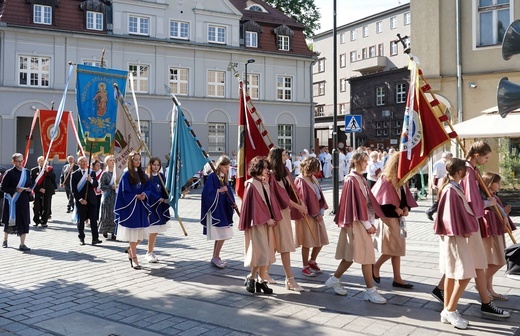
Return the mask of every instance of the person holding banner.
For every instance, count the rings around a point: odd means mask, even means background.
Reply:
[[[147,202],[150,192],[149,183],[145,173],[141,166],[141,155],[133,150],[127,157],[127,167],[121,177],[118,187],[114,212],[117,225],[116,234],[119,240],[129,242],[129,246],[125,251],[129,256],[131,267],[137,270],[142,269],[137,260],[136,248],[139,243],[148,237],[148,232],[150,224],[149,217],[150,219],[151,210]]]
[[[31,169],[31,181],[34,186],[35,199],[34,197],[33,209],[34,217],[33,215],[34,227],[40,225],[45,228],[48,226],[47,223],[50,217],[52,196],[54,195],[57,188],[56,177],[52,166],[45,165],[45,158],[41,156],[37,158],[38,166]]]
[[[99,180],[99,187],[102,191],[99,222],[99,232],[107,239],[110,232],[112,241],[116,239],[115,232],[114,212],[114,208],[116,197],[116,191],[117,187],[115,183],[115,171],[114,173],[115,161],[113,155],[109,155],[104,158],[105,168]]]
[[[72,173],[71,180],[71,190],[75,201],[76,211],[78,218],[77,224],[78,232],[78,237],[81,245],[85,245],[85,234],[84,232],[85,222],[88,218],[90,224],[92,235],[92,246],[103,242],[99,239],[97,222],[98,218],[97,203],[97,198],[94,189],[99,185],[94,171],[89,171],[87,158],[83,156],[78,157],[79,169]]]
[[[13,167],[5,172],[0,185],[0,189],[4,194],[4,204],[2,216],[2,222],[4,225],[4,239],[2,245],[3,249],[8,247],[8,234],[17,234],[20,238],[19,250],[24,252],[32,250],[25,245],[25,240],[26,236],[29,231],[30,217],[30,195],[32,192],[32,184],[29,171],[23,167],[24,159],[22,153],[16,153],[12,155]]]
[[[70,184],[70,177],[73,172],[80,167],[75,163],[75,159],[71,154],[67,158],[68,163],[62,167],[62,171],[60,177],[60,187],[64,187],[68,201],[67,209],[67,213],[73,212],[74,207],[74,198],[71,191]]]
[[[169,196],[166,191],[164,183],[165,183],[165,176],[160,172],[161,166],[162,168],[161,161],[158,157],[151,157],[146,169],[146,173],[150,186],[150,191],[148,195],[148,203],[151,209],[148,243],[148,248],[145,257],[146,261],[150,263],[154,263],[158,262],[158,258],[154,255],[154,249],[158,233],[165,232],[170,226],[168,222],[170,220],[170,216],[168,200]]]

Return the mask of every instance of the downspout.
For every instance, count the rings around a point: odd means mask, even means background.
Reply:
[[[456,3],[456,51],[457,73],[457,123],[463,122],[462,117],[463,113],[462,110],[463,106],[462,99],[462,75],[461,52],[461,22],[460,1],[462,0],[457,0]]]
[[[312,62],[311,60],[310,65],[310,70],[309,68],[310,77],[310,140],[311,142],[309,144],[310,148],[314,148],[314,130],[315,120],[314,109],[313,88],[313,67],[317,61],[317,57],[313,50]]]

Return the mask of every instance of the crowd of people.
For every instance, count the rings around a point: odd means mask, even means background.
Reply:
[[[235,201],[233,171],[236,167],[236,158],[222,155],[203,176],[200,220],[203,235],[214,244],[211,264],[221,269],[227,268],[227,262],[220,257],[225,241],[233,238],[234,211],[239,214],[238,229],[244,233],[244,266],[250,269],[244,281],[245,289],[251,293],[271,294],[276,281],[268,274],[279,253],[285,275],[285,288],[303,293],[304,289],[295,279],[290,254],[301,248],[301,275],[315,277],[322,272],[318,260],[321,249],[330,243],[324,217],[328,206],[319,182],[319,177],[328,178],[331,174],[331,155],[325,147],[317,154],[304,150],[291,162],[288,151],[274,146],[266,157],[257,156],[247,165],[250,179],[246,181],[240,210]],[[493,276],[505,263],[505,232],[516,229],[508,215],[512,208],[502,203],[496,194],[500,188],[500,176],[492,171],[482,175],[476,166],[485,165],[491,154],[491,146],[481,141],[472,144],[466,159],[458,159],[446,151],[434,165],[432,186],[436,191],[436,201],[426,213],[429,219],[434,220],[434,233],[438,235],[440,248],[439,265],[442,277],[431,294],[444,305],[439,320],[463,330],[470,323],[457,312],[457,304],[471,278],[475,278],[476,287],[480,297],[482,314],[508,318],[510,314],[493,303],[508,298],[493,289]],[[343,189],[334,220],[340,230],[335,257],[340,265],[324,283],[339,295],[348,295],[340,279],[354,262],[360,264],[365,286],[364,300],[382,305],[387,301],[377,290],[382,265],[390,260],[393,272],[392,287],[412,290],[414,285],[401,277],[401,258],[406,255],[407,217],[412,209],[418,206],[410,188],[398,178],[399,154],[393,150],[387,152],[348,149],[339,155],[344,160]],[[85,245],[85,225],[90,226],[92,245],[102,243],[98,236],[129,242],[126,251],[132,269],[141,269],[137,255],[137,245],[144,240],[148,241],[146,262],[158,262],[154,249],[158,234],[167,230],[170,213],[164,175],[161,171],[161,159],[151,157],[145,170],[142,166],[140,153],[132,152],[127,159],[127,168],[118,180],[114,170],[114,157],[106,156],[103,171],[97,159],[89,166],[87,158],[81,155],[76,162],[72,156],[63,168],[59,180],[68,197],[67,212],[72,212],[77,226],[80,245]],[[38,165],[29,171],[23,167],[24,155],[17,153],[12,156],[13,167],[2,174],[0,189],[4,194],[2,221],[4,228],[3,247],[7,247],[9,233],[20,236],[20,251],[30,251],[24,242],[31,222],[29,202],[33,201],[33,225],[46,227],[51,215],[52,196],[57,188],[57,178],[52,168],[45,165],[43,156],[38,158]]]

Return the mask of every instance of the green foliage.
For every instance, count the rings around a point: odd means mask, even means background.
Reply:
[[[514,188],[516,184],[520,184],[520,158],[517,153],[513,153],[510,149],[509,143],[508,139],[502,143],[499,147],[501,158],[499,164],[501,170],[501,174],[502,180],[505,184],[511,184]]]
[[[316,30],[320,28],[319,20],[320,18],[320,14],[313,0],[263,0],[267,3],[286,15],[297,21],[305,26],[304,34],[306,38],[312,36]]]

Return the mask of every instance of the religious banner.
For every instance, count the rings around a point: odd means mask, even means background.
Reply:
[[[39,110],[39,121],[41,140],[42,147],[44,153],[48,153],[48,159],[51,159],[58,155],[58,161],[66,161],[67,155],[67,125],[69,118],[69,111],[63,111],[63,117],[60,121],[58,126],[56,129],[56,135],[54,140],[50,149],[48,148],[51,144],[52,132],[56,122],[57,111],[53,110]]]

